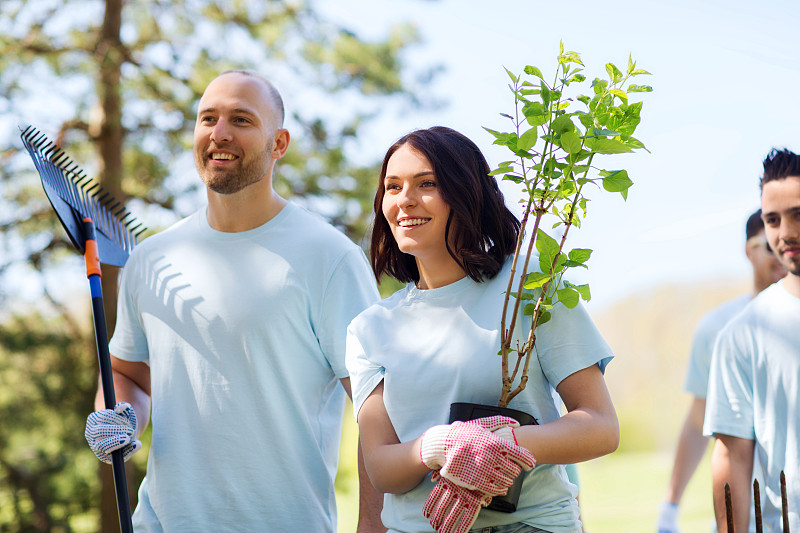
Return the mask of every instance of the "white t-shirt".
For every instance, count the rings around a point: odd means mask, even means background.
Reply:
[[[704,315],[697,327],[693,340],[690,355],[690,359],[684,386],[684,390],[699,398],[705,398],[707,393],[710,367],[713,350],[716,339],[723,327],[747,305],[752,298],[752,293],[746,293],[724,303]]]
[[[497,405],[501,387],[501,366],[499,329],[504,293],[507,287],[510,263],[503,269],[493,280],[477,283],[467,277],[441,288],[420,290],[412,283],[392,296],[361,313],[348,327],[347,364],[350,374],[356,415],[366,398],[383,379],[384,383],[383,401],[401,443],[415,439],[431,426],[448,422],[450,403],[467,402]],[[552,319],[536,329],[536,345],[527,387],[508,407],[532,414],[542,425],[560,417],[551,390],[571,374],[595,364],[603,370],[612,357],[611,351],[581,305],[570,311],[559,304],[552,310]],[[575,486],[570,483],[562,465],[539,465],[526,475],[517,511],[511,514],[482,510],[473,528],[523,522],[556,533],[580,531]],[[429,475],[420,485],[405,494],[384,496],[383,524],[393,531],[412,532],[432,531],[429,522],[422,514],[422,507],[433,486]],[[517,328],[517,339],[524,330],[526,339],[530,320],[527,316]]]
[[[764,532],[781,532],[781,497],[779,479],[780,470],[786,474],[790,530],[800,531],[800,412],[800,299],[790,294],[781,281],[764,290],[721,331],[714,350],[706,409],[704,431],[706,435],[723,434],[755,441],[755,460],[767,479],[759,479]]]
[[[364,252],[321,218],[290,202],[272,219],[260,227],[240,233],[222,233],[209,228],[204,209],[140,244],[128,262],[122,277],[117,324],[109,351],[123,360],[148,362],[151,370],[152,402],[152,444],[133,522],[137,532],[336,531],[336,511],[333,481],[336,472],[345,394],[338,380],[348,376],[344,361],[345,331],[350,319],[379,298]]]

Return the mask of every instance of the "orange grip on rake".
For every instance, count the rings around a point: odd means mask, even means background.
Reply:
[[[87,277],[94,275],[102,276],[98,247],[97,242],[92,234],[91,238],[87,237],[85,243],[85,250],[84,254],[87,272]],[[83,219],[83,223],[93,223],[92,219],[87,217]]]

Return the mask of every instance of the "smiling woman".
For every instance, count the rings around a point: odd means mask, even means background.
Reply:
[[[389,159],[384,180],[384,191],[382,210],[400,251],[415,257],[420,273],[420,288],[433,288],[453,282],[465,276],[463,270],[449,252],[450,246],[445,246],[445,236],[451,210],[440,194],[431,164],[425,156],[408,144],[404,144]],[[432,278],[433,272],[437,272],[436,279]]]
[[[618,441],[617,419],[601,373],[612,354],[582,307],[554,309],[552,318],[537,331],[536,363],[530,365],[529,386],[515,398],[513,408],[531,414],[541,425],[521,426],[512,417],[483,415],[475,420],[447,423],[452,403],[496,404],[501,384],[497,353],[500,346],[499,320],[520,224],[509,210],[482,153],[470,139],[450,128],[436,127],[412,132],[395,142],[385,154],[374,203],[375,217],[371,254],[373,269],[379,280],[385,273],[409,284],[392,296],[360,313],[348,327],[346,358],[366,469],[375,488],[386,493],[382,523],[393,531],[427,531],[431,526],[441,533],[465,532],[471,527],[497,527],[496,531],[572,533],[580,527],[574,484],[568,483],[563,464],[596,457],[612,451]],[[495,496],[504,495],[522,470],[528,471],[514,512],[481,511]],[[512,334],[516,340],[530,327],[530,316],[521,317]],[[569,412],[562,417],[551,393],[555,387]]]

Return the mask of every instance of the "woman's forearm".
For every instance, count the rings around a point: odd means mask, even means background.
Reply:
[[[582,409],[577,409],[548,424],[525,426],[515,429],[515,434],[518,444],[529,450],[535,456],[537,464],[571,464],[596,458],[613,452],[619,444],[619,429],[616,416]]]
[[[388,493],[401,494],[407,492],[417,486],[430,471],[421,461],[419,448],[421,439],[419,438],[409,442],[374,446],[369,456],[365,458],[365,465],[371,481],[377,490]]]

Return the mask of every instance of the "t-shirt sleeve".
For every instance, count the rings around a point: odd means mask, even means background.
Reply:
[[[703,433],[707,436],[723,434],[746,439],[754,439],[753,385],[750,359],[747,348],[743,345],[742,324],[728,323],[718,337],[713,351]]]
[[[613,357],[613,353],[582,304],[570,309],[557,303],[551,312],[551,320],[538,326],[536,330],[536,349],[543,372],[553,387],[557,387],[562,380],[578,371],[596,364],[604,372],[607,365]]]
[[[714,327],[707,319],[701,323],[696,332],[692,342],[689,364],[687,368],[687,373],[684,385],[684,390],[699,398],[705,398],[707,394],[711,359],[714,345],[714,341],[719,332],[719,327]]]
[[[369,395],[384,378],[385,368],[369,359],[358,338],[354,331],[352,323],[347,332],[346,345],[346,365],[349,372],[352,394],[354,416],[358,419],[358,414],[363,403]]]
[[[379,299],[375,278],[361,249],[354,247],[345,254],[335,267],[326,286],[320,313],[320,330],[318,336],[322,351],[329,362],[337,378],[341,379],[348,376],[345,360],[345,342],[347,327],[352,319]]]
[[[137,306],[136,297],[139,278],[137,274],[135,258],[131,257],[122,272],[117,303],[117,313],[115,329],[109,344],[109,351],[114,356],[127,361],[140,362],[149,362],[149,356],[148,343]]]

